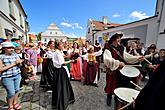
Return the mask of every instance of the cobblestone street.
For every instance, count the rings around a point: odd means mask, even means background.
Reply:
[[[101,75],[98,85],[98,87],[92,86],[87,86],[82,84],[82,82],[75,81],[71,81],[72,86],[74,91],[75,97],[76,100],[74,104],[69,105],[68,110],[114,110],[114,102],[112,102],[112,106],[110,107],[109,108],[106,104],[106,95],[104,91],[105,83],[105,73],[102,72]],[[21,109],[24,110],[52,110],[51,107],[51,91],[46,91],[46,92],[41,88],[39,87],[39,83],[40,77],[38,74],[38,79],[34,81],[30,81],[28,87],[23,89],[21,93],[20,94],[20,101],[23,108]],[[1,85],[0,88],[0,110],[6,110],[6,108],[7,108],[5,99],[6,93],[4,89]],[[34,90],[30,90],[29,87],[32,87],[33,89]],[[145,84],[141,85],[142,86]],[[27,90],[24,90],[25,89]]]

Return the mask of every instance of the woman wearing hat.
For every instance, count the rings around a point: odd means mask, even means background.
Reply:
[[[121,74],[119,70],[123,68],[125,64],[130,63],[134,63],[138,60],[140,60],[144,57],[138,56],[134,56],[129,54],[124,51],[124,47],[120,45],[121,39],[121,38],[123,35],[124,34],[119,34],[117,33],[113,35],[108,42],[108,43],[104,49],[103,58],[104,63],[106,67],[106,84],[105,91],[107,94],[107,105],[110,106],[111,106],[111,101],[112,95],[114,91],[117,87],[132,87],[131,83]],[[118,108],[118,107],[119,106],[115,107]]]
[[[24,61],[20,60],[19,56],[15,54],[14,53],[14,45],[10,42],[5,42],[3,43],[2,44],[2,48],[4,51],[4,55],[3,53],[0,57],[0,75],[2,79],[2,83],[7,92],[7,101],[9,108],[6,110],[17,110],[21,108],[21,106],[22,105],[18,104],[18,93],[20,89],[19,87],[20,87],[21,76],[20,72],[21,73],[19,66],[20,63]]]

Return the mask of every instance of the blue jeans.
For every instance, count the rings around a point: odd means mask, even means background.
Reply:
[[[20,86],[21,78],[21,74],[17,74],[17,75],[11,77],[3,78],[2,79],[2,84],[6,90],[7,92],[7,99],[9,99],[14,96],[14,95],[20,91]]]

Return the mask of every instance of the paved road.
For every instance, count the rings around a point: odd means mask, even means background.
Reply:
[[[76,100],[74,104],[69,105],[68,109],[71,110],[114,110],[114,105],[113,103],[111,107],[108,107],[106,104],[106,95],[104,91],[105,83],[105,72],[104,74],[102,71],[100,80],[98,84],[99,87],[89,86],[84,85],[80,82],[76,81],[71,81],[72,86],[74,91],[75,97]],[[26,90],[22,90],[22,91],[20,94],[20,101],[23,108],[21,109],[24,110],[52,110],[51,107],[51,91],[49,91],[45,92],[42,88],[39,87],[39,83],[40,77],[38,74],[38,79],[34,81],[30,81],[28,87],[32,87],[33,89],[34,90],[30,90],[27,88]],[[4,88],[3,89],[1,85],[0,87],[0,110],[6,110],[7,107],[6,104],[5,98],[6,94]],[[144,84],[141,83],[141,86],[145,85]]]

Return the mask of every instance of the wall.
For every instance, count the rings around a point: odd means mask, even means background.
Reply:
[[[136,38],[140,38],[142,43],[143,41],[146,46],[147,46],[151,43],[156,43],[156,32],[157,32],[155,24],[156,25],[157,25],[156,21],[156,17],[152,17],[144,20],[141,20],[139,21],[126,24],[125,25],[110,29],[109,29],[105,31],[101,31],[95,34],[95,40],[99,40],[98,37],[102,37],[102,34],[105,33],[109,32],[110,34],[108,39],[116,32],[122,32],[124,34],[123,39],[125,36],[125,38],[129,37]],[[104,44],[106,42],[103,42],[103,46]]]
[[[8,0],[0,0],[0,12],[1,10],[0,17],[0,21],[1,29],[0,27],[1,31],[0,29],[1,34],[0,32],[1,37],[7,38],[6,37],[4,29],[9,29],[11,31],[16,30],[16,34],[17,38],[19,36],[24,36],[23,40],[25,40],[26,36],[25,25],[25,16],[23,12],[22,8],[20,8],[20,5],[17,0],[12,0],[13,7],[14,11],[14,16],[16,19],[17,20],[13,20],[10,16],[9,5]],[[19,13],[21,13],[22,17],[22,25],[23,27],[20,26],[21,22],[20,24],[20,18]]]

